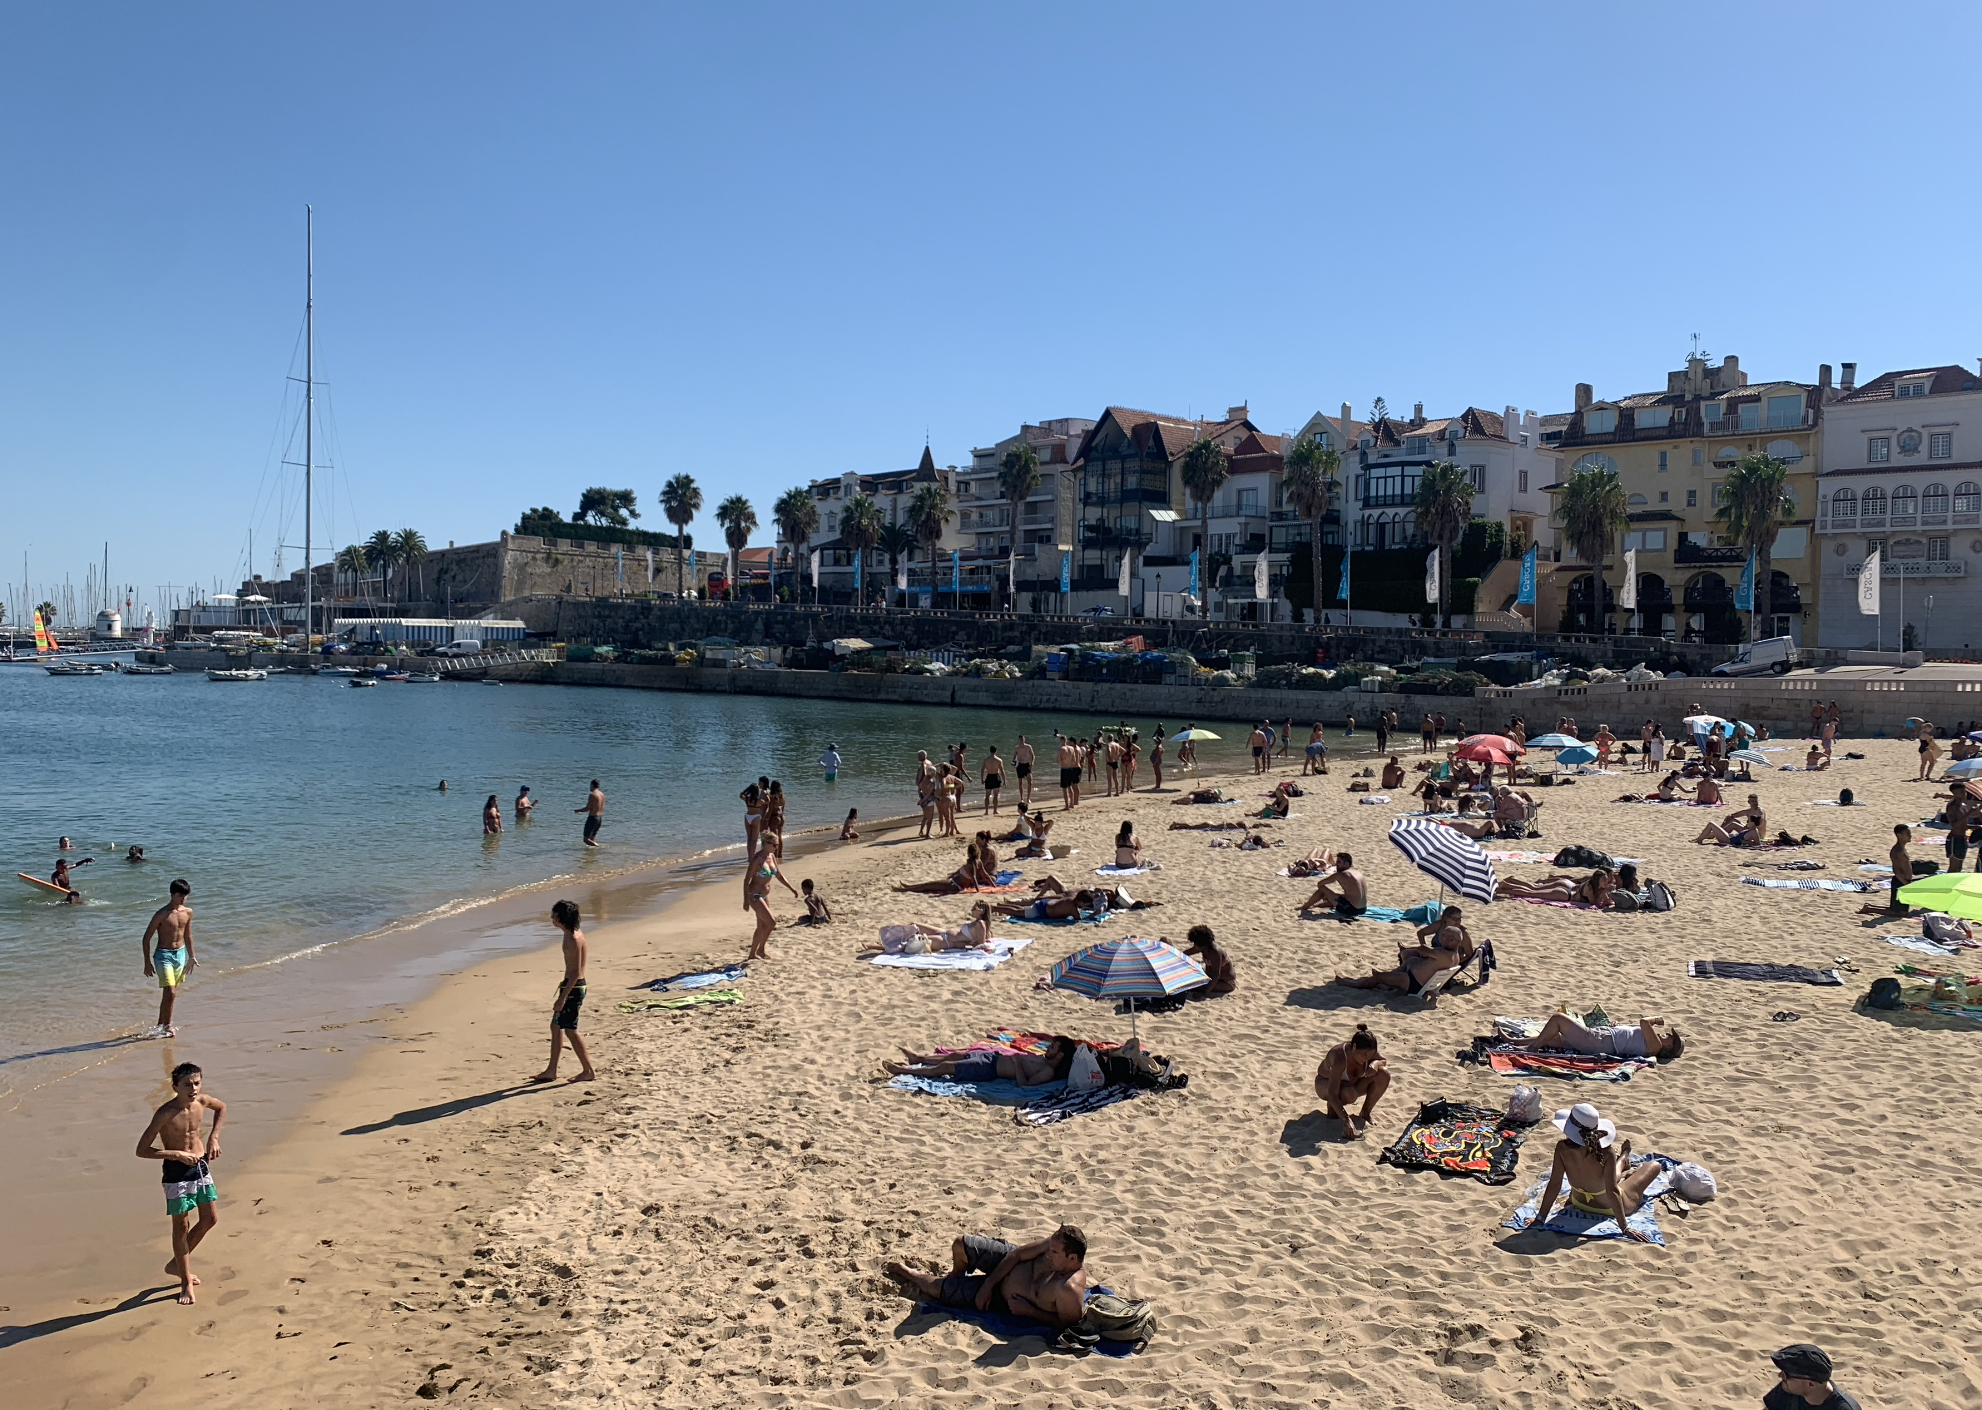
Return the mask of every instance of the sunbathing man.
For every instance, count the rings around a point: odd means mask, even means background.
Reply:
[[[1509,785],[1501,785],[1495,791],[1494,817],[1500,828],[1500,836],[1525,839],[1538,806],[1532,796],[1522,790],[1518,792]]]
[[[1696,844],[1747,847],[1758,845],[1766,836],[1766,818],[1757,795],[1750,793],[1748,797],[1748,806],[1725,816],[1719,824],[1709,823],[1695,840]]]
[[[1407,966],[1419,959],[1429,958],[1442,960],[1440,967],[1447,967],[1456,962],[1462,966],[1473,958],[1476,947],[1470,933],[1462,922],[1462,910],[1456,906],[1445,908],[1431,924],[1418,929],[1416,946],[1399,946],[1399,966]]]
[[[1684,1053],[1684,1042],[1677,1030],[1670,1027],[1662,1017],[1644,1016],[1634,1025],[1620,1025],[1607,1028],[1590,1028],[1564,1013],[1557,1013],[1550,1016],[1539,1034],[1533,1038],[1508,1040],[1508,1046],[1563,1050],[1586,1055],[1637,1058],[1654,1058],[1665,1064],[1676,1060]]]
[[[1232,831],[1247,831],[1249,826],[1246,822],[1234,820],[1235,821],[1190,823],[1174,822],[1169,825],[1169,830]]]
[[[1033,890],[1048,898],[1069,898],[1092,910],[1134,910],[1157,907],[1163,903],[1132,899],[1125,889],[1120,887],[1092,887],[1069,892],[1066,885],[1053,876],[1049,875],[1032,883]],[[1000,907],[1006,913],[1013,913],[1005,907]]]
[[[1216,787],[1193,790],[1173,801],[1172,806],[1181,806],[1199,804],[1217,804],[1223,802],[1222,791]]]
[[[1374,1107],[1391,1084],[1386,1060],[1381,1057],[1376,1037],[1365,1025],[1358,1023],[1351,1039],[1330,1049],[1318,1067],[1315,1079],[1315,1093],[1325,1103],[1327,1114],[1342,1122],[1345,1140],[1362,1139]],[[1359,1117],[1351,1116],[1347,1105],[1358,1096],[1364,1099]]]
[[[1083,1317],[1089,1282],[1083,1266],[1087,1242],[1079,1228],[1064,1225],[1048,1238],[1023,1246],[977,1235],[961,1235],[952,1245],[952,1271],[943,1278],[890,1261],[884,1268],[889,1276],[917,1296],[951,1309],[986,1311],[1030,1319],[1055,1327],[1071,1326]]]
[[[1496,888],[1496,898],[1578,903],[1608,909],[1616,878],[1609,868],[1598,868],[1587,877],[1581,879],[1563,874],[1555,874],[1533,881],[1512,877],[1502,878]]]
[[[904,1047],[900,1049],[908,1063],[885,1061],[880,1065],[891,1076],[909,1075],[966,1083],[981,1083],[1004,1079],[1014,1081],[1021,1087],[1036,1086],[1064,1079],[1078,1045],[1064,1036],[1053,1037],[1044,1055],[973,1050],[943,1054],[918,1054]]]
[[[1500,825],[1489,815],[1473,811],[1478,800],[1473,796],[1469,795],[1460,799],[1457,817],[1441,825],[1477,841],[1497,835]]]
[[[1336,854],[1334,871],[1318,879],[1313,894],[1297,908],[1297,913],[1306,913],[1327,904],[1335,916],[1352,920],[1364,914],[1368,908],[1366,882],[1360,871],[1354,868],[1352,855],[1346,851]]]
[[[1641,1242],[1651,1242],[1647,1235],[1631,1228],[1627,1218],[1643,1204],[1646,1191],[1664,1167],[1652,1159],[1628,1168],[1630,1142],[1615,1147],[1616,1125],[1600,1116],[1594,1104],[1581,1103],[1557,1114],[1553,1122],[1566,1138],[1556,1145],[1551,1172],[1531,1228],[1545,1225],[1560,1189],[1567,1183],[1569,1206],[1584,1212],[1615,1219],[1626,1236]]]

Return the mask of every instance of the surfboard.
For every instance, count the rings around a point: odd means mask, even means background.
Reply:
[[[31,884],[65,895],[75,894],[70,888],[65,888],[40,878],[23,873],[17,873],[18,878]]]

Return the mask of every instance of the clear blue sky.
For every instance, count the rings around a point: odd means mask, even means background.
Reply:
[[[337,419],[336,542],[411,524],[433,543],[487,539],[536,503],[570,512],[587,484],[632,485],[658,528],[657,488],[677,470],[758,503],[811,476],[912,465],[928,434],[939,462],[957,463],[1027,419],[1096,413],[1107,403],[1200,414],[1241,400],[1276,431],[1341,402],[1564,409],[1581,379],[1612,395],[1661,384],[1695,334],[1757,375],[1813,378],[1819,361],[1857,360],[1862,373],[1978,356],[1973,8],[1835,6],[877,6],[163,5],[13,6],[0,24],[0,504],[0,579],[77,580],[110,539],[113,578],[141,586],[239,577],[252,527],[263,572],[280,519],[268,476],[300,322],[303,205],[317,206],[320,366]]]

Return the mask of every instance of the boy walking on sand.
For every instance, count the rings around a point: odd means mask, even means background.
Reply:
[[[216,1191],[208,1166],[222,1155],[219,1137],[225,1114],[225,1103],[202,1091],[202,1070],[193,1063],[182,1063],[170,1073],[175,1096],[158,1108],[136,1146],[137,1158],[160,1160],[167,1213],[172,1223],[173,1257],[164,1270],[180,1279],[179,1305],[194,1305],[194,1289],[202,1281],[190,1271],[190,1254],[217,1225]],[[203,1137],[201,1129],[206,1112],[212,1112],[212,1127]],[[197,1214],[197,1222],[189,1229],[187,1216]]]
[[[561,899],[552,907],[552,919],[563,933],[564,978],[554,999],[549,1066],[531,1080],[533,1084],[555,1081],[563,1044],[567,1038],[582,1067],[581,1073],[569,1080],[574,1082],[597,1080],[584,1042],[577,1032],[581,1008],[587,992],[585,972],[587,947],[580,925],[580,912],[576,903]]]
[[[148,1037],[176,1037],[172,1021],[177,988],[196,964],[192,933],[192,912],[185,902],[190,893],[189,882],[176,878],[170,885],[168,904],[154,913],[141,940],[141,953],[145,977],[157,977],[161,992],[156,1024]]]

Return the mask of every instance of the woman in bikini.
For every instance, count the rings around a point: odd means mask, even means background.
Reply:
[[[1064,1079],[1071,1065],[1077,1044],[1067,1037],[1055,1036],[1049,1043],[1046,1054],[1002,1053],[976,1049],[949,1053],[918,1054],[904,1047],[900,1049],[909,1062],[882,1062],[883,1070],[893,1076],[910,1075],[966,1083],[989,1082],[1002,1079],[1015,1081],[1020,1086],[1035,1086]]]
[[[765,832],[746,870],[744,886],[745,909],[756,917],[756,926],[746,960],[768,960],[767,948],[768,940],[775,926],[775,920],[768,906],[768,897],[772,880],[781,881],[797,900],[801,895],[779,871],[777,849],[781,841],[776,834]]]
[[[490,794],[485,805],[482,816],[485,836],[500,834],[503,830],[502,812],[497,794]]]
[[[782,861],[782,838],[785,827],[786,798],[779,780],[772,780],[765,798],[761,824],[761,830],[777,839],[777,856]]]
[[[1581,1211],[1615,1220],[1626,1236],[1640,1242],[1651,1242],[1648,1236],[1630,1227],[1627,1218],[1643,1204],[1646,1191],[1662,1171],[1660,1163],[1651,1159],[1631,1167],[1629,1140],[1617,1147],[1615,1124],[1601,1117],[1593,1104],[1581,1103],[1555,1115],[1554,1123],[1565,1138],[1556,1145],[1552,1170],[1530,1229],[1545,1225],[1559,1192],[1567,1185],[1569,1206]]]
[[[1609,868],[1598,868],[1587,877],[1579,879],[1568,875],[1556,874],[1534,881],[1510,877],[1501,879],[1496,888],[1496,898],[1578,903],[1606,909],[1615,886],[1615,875]]]
[[[913,932],[927,941],[926,952],[950,951],[983,947],[990,939],[991,909],[989,902],[979,901],[974,905],[966,922],[958,930],[948,930],[920,923],[913,924]]]
[[[739,796],[744,805],[744,817],[747,851],[753,858],[757,851],[763,813],[762,794],[755,783],[746,785]]]
[[[1156,728],[1151,749],[1150,757],[1154,778],[1152,791],[1160,791],[1163,786],[1163,769],[1165,738],[1164,732],[1165,726],[1159,722]]]
[[[896,886],[896,891],[926,894],[953,894],[982,885],[980,849],[974,841],[968,847],[964,863],[948,877],[941,880],[923,883],[903,883]]]
[[[1135,836],[1133,821],[1124,820],[1115,839],[1115,853],[1114,866],[1118,869],[1131,869],[1141,865],[1142,845]]]

